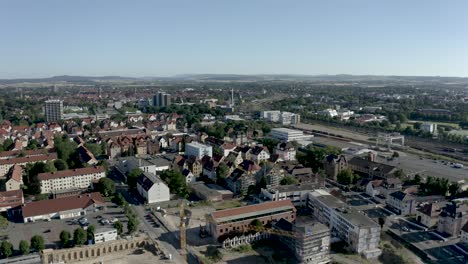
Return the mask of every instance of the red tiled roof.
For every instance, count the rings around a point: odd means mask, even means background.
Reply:
[[[66,197],[39,201],[28,203],[23,205],[22,210],[23,217],[29,217],[42,215],[54,213],[64,211],[76,209],[83,209],[88,207],[94,204],[105,204],[102,196],[97,192],[76,196]]]
[[[92,167],[88,167],[76,169],[59,171],[55,172],[41,173],[37,176],[39,180],[46,180],[60,178],[69,177],[79,175],[89,174],[105,172],[105,171],[104,167],[100,166],[94,166]]]
[[[288,199],[289,200],[274,201],[251,205],[235,208],[222,210],[213,212],[212,216],[214,219],[234,216],[244,214],[263,211],[266,210],[276,208],[278,207],[289,206],[295,210],[295,208],[291,201]]]
[[[19,190],[14,190],[10,191],[0,192],[0,208],[3,207],[15,207],[20,205],[23,204],[23,193],[21,189]]]
[[[15,156],[21,153],[22,153],[26,156],[39,155],[43,155],[45,154],[54,152],[54,150],[52,149],[48,150],[44,149],[38,149],[34,150],[22,150],[24,151],[19,150],[7,151],[0,152],[0,157],[2,157]]]
[[[14,180],[18,182],[22,182],[22,176],[23,170],[21,166],[19,165],[14,165],[11,171],[11,176],[9,178]]]
[[[46,155],[30,156],[22,157],[8,159],[0,160],[0,165],[11,164],[17,164],[22,163],[33,162],[44,161],[53,160],[57,159],[57,154],[55,153],[51,153]]]

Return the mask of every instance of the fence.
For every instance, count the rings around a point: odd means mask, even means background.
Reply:
[[[223,241],[223,248],[234,248],[243,245],[252,243],[263,239],[267,239],[271,237],[269,233],[264,233],[256,232],[258,233],[245,235],[238,236],[231,238],[227,238],[227,239]]]

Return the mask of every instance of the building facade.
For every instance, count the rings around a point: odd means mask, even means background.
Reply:
[[[88,167],[76,169],[53,172],[45,173],[41,173],[37,176],[39,180],[41,187],[41,193],[46,194],[59,191],[78,189],[89,189],[93,181],[97,181],[102,178],[106,176],[106,172],[104,167],[100,166],[94,166],[92,167]]]
[[[159,202],[168,201],[170,200],[170,191],[167,185],[159,178],[155,175],[147,172],[145,172],[138,178],[137,183],[137,190],[139,194],[143,197],[148,204]]]
[[[94,240],[95,244],[106,242],[110,241],[117,240],[118,235],[117,233],[117,229],[113,228],[99,228],[95,230],[94,236]]]
[[[451,236],[456,237],[460,235],[461,228],[468,222],[468,199],[458,199],[460,200],[455,200],[443,207],[439,217],[437,228],[438,232],[445,233]]]
[[[47,100],[45,103],[45,112],[44,114],[47,122],[52,122],[60,120],[64,119],[63,118],[63,101],[61,100]]]
[[[202,144],[197,142],[190,142],[192,143],[187,143],[185,147],[185,154],[187,157],[194,156],[198,159],[200,159],[204,156],[206,155],[212,157],[213,157],[212,147],[207,145]]]

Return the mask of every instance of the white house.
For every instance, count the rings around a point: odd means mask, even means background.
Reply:
[[[94,236],[94,240],[95,244],[116,240],[117,240],[118,233],[117,235],[117,229],[113,228],[99,228],[95,230]]]
[[[276,145],[274,150],[274,154],[277,154],[281,160],[286,161],[292,161],[296,160],[296,150],[293,145],[289,142],[281,142]]]
[[[166,201],[170,201],[170,191],[167,185],[159,178],[155,175],[147,172],[145,172],[138,178],[137,183],[137,190],[139,194],[143,197],[148,204],[153,203]]]
[[[268,160],[270,158],[270,154],[267,148],[266,147],[256,146],[252,148],[250,152],[250,157],[252,161],[257,161],[259,162]]]
[[[196,178],[190,170],[186,169],[185,169],[180,173],[185,176],[186,182],[187,184],[192,183],[196,181]]]

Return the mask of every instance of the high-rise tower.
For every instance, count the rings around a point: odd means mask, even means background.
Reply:
[[[61,100],[47,100],[45,103],[45,118],[47,122],[52,122],[57,121],[63,119],[63,101]]]

